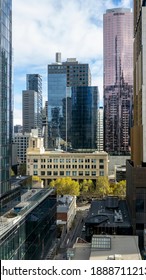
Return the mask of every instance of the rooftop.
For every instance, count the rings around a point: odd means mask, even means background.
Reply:
[[[10,210],[0,217],[0,238],[4,238],[2,237],[14,226],[18,223],[28,214],[38,205],[47,197],[53,192],[53,189],[28,189],[30,190],[23,189],[23,191],[21,197],[21,201],[19,201],[17,205],[16,205]]]
[[[131,225],[130,219],[126,202],[125,200],[119,200],[118,197],[109,197],[111,196],[108,197],[101,200],[93,200],[91,204],[91,208],[89,210],[88,216],[86,220],[86,224],[98,224],[98,226],[102,226],[111,227],[120,226],[120,227],[124,226],[130,227]]]
[[[82,243],[77,240],[71,252],[69,252],[72,257],[71,258],[71,259],[76,260],[141,260],[141,257],[138,246],[138,237],[136,236],[108,235],[94,235],[91,243]]]

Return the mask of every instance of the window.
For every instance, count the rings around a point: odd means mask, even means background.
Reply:
[[[64,171],[60,171],[60,176],[64,176]]]
[[[45,165],[41,165],[42,170],[44,167],[45,169]]]
[[[136,199],[136,212],[144,212],[144,199]]]
[[[102,250],[104,249],[106,250],[110,250],[111,248],[111,238],[109,237],[93,237],[92,240],[91,248]]]
[[[89,171],[85,171],[85,176],[90,176],[90,172]]]
[[[99,167],[100,169],[104,169],[104,165],[100,165]]]
[[[72,163],[76,163],[77,161],[77,159],[72,159]]]
[[[66,171],[66,176],[70,176],[70,171]]]
[[[72,176],[77,176],[77,171],[72,171]]]
[[[83,176],[83,171],[79,171],[79,176]]]
[[[144,230],[144,224],[143,224],[139,223],[141,224],[136,224],[136,230]]]
[[[41,175],[44,176],[45,175],[45,171],[41,171]]]
[[[33,175],[38,175],[38,173],[39,172],[35,171],[34,170]]]
[[[47,165],[48,170],[50,168],[51,170],[52,166],[53,165]]]
[[[88,163],[90,162],[90,159],[85,159],[85,162]]]
[[[36,162],[34,163],[38,162],[38,159],[33,159],[33,162]]]
[[[53,174],[54,176],[58,176],[58,171],[54,171]]]
[[[51,171],[47,171],[47,175],[50,176],[51,176],[52,172]]]
[[[38,167],[38,165],[34,164],[34,169],[37,169]]]
[[[100,176],[104,176],[104,171],[100,171],[99,174]]]
[[[102,159],[99,160],[100,163],[104,163],[104,160]]]
[[[92,176],[96,176],[96,171],[92,171]]]

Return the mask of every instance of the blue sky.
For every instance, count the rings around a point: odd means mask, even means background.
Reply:
[[[13,0],[13,83],[14,107],[14,125],[18,124],[22,124],[22,90],[26,90],[26,74],[37,73],[43,76],[43,104],[47,99],[47,64],[55,62],[55,52],[62,52],[62,61],[64,61],[70,57],[76,57],[79,62],[84,63],[89,63],[92,76],[92,85],[98,85],[100,94],[102,101],[103,73],[103,34],[102,32],[103,16],[107,9],[118,7],[132,8],[133,2],[132,0],[40,0]]]

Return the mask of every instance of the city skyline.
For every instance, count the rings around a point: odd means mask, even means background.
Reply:
[[[100,97],[102,100],[103,74],[103,35],[102,31],[103,15],[105,13],[106,9],[119,7],[132,8],[132,0],[114,0],[98,1],[94,0],[78,1],[76,0],[72,1],[51,1],[44,0],[40,2],[35,0],[33,5],[31,1],[31,7],[29,6],[30,2],[19,0],[14,0],[13,3],[13,81],[14,108],[14,125],[18,124],[22,124],[22,90],[25,90],[25,80],[26,74],[32,74],[36,73],[42,75],[43,79],[43,105],[47,98],[47,65],[54,60],[56,52],[62,52],[62,60],[64,60],[68,57],[76,57],[80,63],[88,63],[91,69],[92,81],[92,85],[98,85]]]

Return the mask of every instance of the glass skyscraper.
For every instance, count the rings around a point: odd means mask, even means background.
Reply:
[[[98,98],[98,87],[94,86],[87,86],[85,87],[73,87],[72,90],[72,147],[75,149],[96,149],[97,147],[97,120]]]
[[[12,124],[12,0],[0,0],[0,197],[1,197],[10,190],[10,178],[11,156],[11,150]]]
[[[103,19],[103,26],[104,48],[104,150],[112,154],[129,154],[130,136],[130,127],[132,126],[133,102],[133,15],[130,9],[120,8],[106,10]]]
[[[74,58],[68,58],[66,62],[61,62],[61,54],[57,52],[56,57],[56,62],[48,65],[48,128],[48,144],[49,148],[58,148],[61,144],[67,147],[71,145],[71,120],[72,116],[71,111],[71,86],[87,86],[91,84],[91,76],[90,72],[89,65],[80,63]]]

